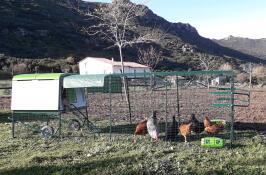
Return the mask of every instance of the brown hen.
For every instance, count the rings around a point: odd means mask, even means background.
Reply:
[[[185,141],[186,144],[187,140],[187,136],[191,134],[192,124],[193,123],[188,123],[190,124],[181,124],[179,128],[180,134],[184,137]]]
[[[136,127],[134,134],[134,139],[133,141],[135,144],[136,140],[136,135],[145,135],[147,132],[147,120],[143,120],[143,121],[139,123]]]
[[[212,124],[209,118],[207,117],[205,117],[204,122],[204,127],[205,127],[204,131],[208,134],[217,134],[221,131],[223,130],[223,125],[216,124]]]

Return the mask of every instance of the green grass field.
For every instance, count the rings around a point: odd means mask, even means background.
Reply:
[[[42,174],[52,174],[56,175],[67,174],[75,175],[84,174],[163,174],[246,174],[266,174],[266,136],[255,132],[238,132],[236,141],[233,148],[226,147],[222,149],[204,149],[199,146],[200,141],[193,141],[187,144],[180,141],[176,142],[166,142],[162,140],[155,142],[151,142],[148,136],[144,136],[138,139],[136,144],[132,144],[132,136],[127,136],[109,142],[108,136],[104,134],[94,139],[91,137],[76,137],[54,138],[49,140],[45,140],[38,135],[28,138],[11,138],[11,126],[7,118],[8,114],[3,112],[0,116],[0,175],[11,174],[35,175]]]

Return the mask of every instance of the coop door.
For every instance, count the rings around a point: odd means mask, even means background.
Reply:
[[[77,88],[73,89],[66,89],[67,97],[68,102],[79,108],[81,107],[85,107],[86,105],[86,101],[84,88]]]

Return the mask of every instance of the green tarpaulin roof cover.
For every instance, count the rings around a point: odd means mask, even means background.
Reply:
[[[56,80],[60,79],[61,76],[65,74],[61,73],[39,73],[41,74],[37,73],[39,74],[22,74],[14,76],[13,79],[13,80],[17,81],[15,80]]]
[[[63,87],[66,88],[74,88],[97,87],[103,87],[104,85],[104,80],[107,75],[69,75],[71,76],[64,77],[63,82]]]
[[[23,74],[17,75],[13,77],[13,81],[22,81],[29,80],[27,81],[34,80],[59,80],[61,76],[63,79],[63,87],[66,88],[78,88],[97,87],[103,87],[104,85],[105,78],[111,76],[109,75],[102,74],[100,75],[84,75],[74,74],[54,73],[40,73],[36,74]]]

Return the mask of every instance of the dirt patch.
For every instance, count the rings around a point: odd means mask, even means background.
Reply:
[[[266,123],[266,90],[260,90],[262,91],[257,90],[253,90],[252,92],[251,90],[251,99],[250,106],[245,108],[236,108],[236,112],[235,115],[236,121],[240,122],[255,123]]]

